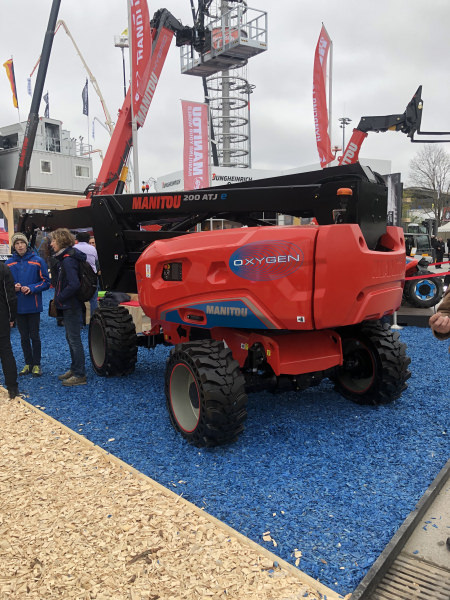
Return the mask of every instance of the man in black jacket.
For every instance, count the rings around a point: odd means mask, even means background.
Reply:
[[[15,360],[11,345],[10,336],[10,330],[14,323],[17,312],[17,301],[14,280],[9,268],[0,262],[0,358],[4,375],[6,388],[8,389],[9,397],[14,399],[19,393],[17,379],[17,369]]]
[[[435,248],[436,252],[436,262],[438,263],[442,263],[444,259],[445,247],[445,245],[442,237],[441,237],[437,239],[437,240]],[[437,264],[435,268],[442,268],[441,264]]]

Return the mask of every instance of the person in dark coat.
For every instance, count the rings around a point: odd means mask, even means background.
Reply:
[[[47,239],[47,260],[48,270],[50,275],[51,281],[51,285],[54,289],[56,287],[56,283],[58,278],[59,262],[55,257],[55,254],[51,245],[51,235]],[[62,311],[57,311],[57,315],[56,318],[58,326],[64,326]]]
[[[14,324],[17,312],[17,301],[14,280],[9,268],[0,262],[0,357],[6,386],[10,398],[14,398],[19,395],[17,379],[17,367],[11,345],[10,336],[10,332],[11,328]]]
[[[71,359],[71,365],[68,371],[58,376],[64,386],[86,385],[85,360],[84,350],[81,340],[81,328],[83,303],[77,299],[76,295],[80,287],[79,262],[86,261],[86,255],[82,252],[73,247],[75,243],[75,237],[66,229],[57,229],[52,234],[51,244],[58,262],[58,276],[55,287],[55,304],[57,309],[62,311],[66,336],[70,351]]]
[[[435,246],[436,256],[436,262],[439,263],[443,262],[445,249],[445,245],[442,238],[438,238]],[[435,268],[442,268],[441,264],[437,264]]]
[[[10,269],[14,279],[17,298],[17,324],[20,335],[25,364],[19,375],[31,374],[36,377],[41,375],[41,343],[39,331],[40,327],[40,314],[43,310],[42,301],[42,292],[49,288],[50,284],[47,266],[44,260],[28,247],[28,238],[21,232],[12,235],[12,243],[13,255],[5,263]]]

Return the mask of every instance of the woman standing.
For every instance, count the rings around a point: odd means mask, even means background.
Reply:
[[[85,356],[81,338],[81,326],[83,310],[83,304],[76,296],[80,286],[79,263],[86,260],[86,255],[82,252],[73,247],[75,243],[75,237],[66,229],[57,229],[52,234],[51,246],[55,253],[55,257],[58,262],[58,277],[55,287],[55,304],[57,309],[62,311],[67,340],[71,357],[71,364],[69,370],[58,376],[64,386],[74,386],[86,384],[85,362]]]

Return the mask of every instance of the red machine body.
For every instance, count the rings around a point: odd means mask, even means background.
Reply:
[[[276,374],[296,374],[322,370],[342,363],[342,351],[339,336],[333,328],[356,324],[363,321],[378,319],[400,307],[403,290],[405,255],[402,229],[389,226],[382,242],[387,252],[369,250],[357,224],[342,224],[329,226],[253,227],[192,234],[167,240],[156,241],[147,248],[136,263],[136,272],[140,305],[152,321],[153,326],[162,326],[166,341],[173,344],[191,339],[191,328],[207,329],[213,339],[225,340],[239,364],[243,366],[250,347],[257,343],[263,347],[268,362]],[[348,265],[342,270],[343,258]]]

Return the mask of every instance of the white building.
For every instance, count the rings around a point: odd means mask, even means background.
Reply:
[[[31,191],[82,194],[86,188],[93,180],[92,160],[89,156],[89,147],[75,138],[70,137],[70,132],[62,128],[62,122],[58,120],[40,117],[39,121],[29,169],[26,181],[26,190]],[[22,122],[0,128],[0,189],[13,189],[16,176],[20,152],[22,148],[26,123]]]

